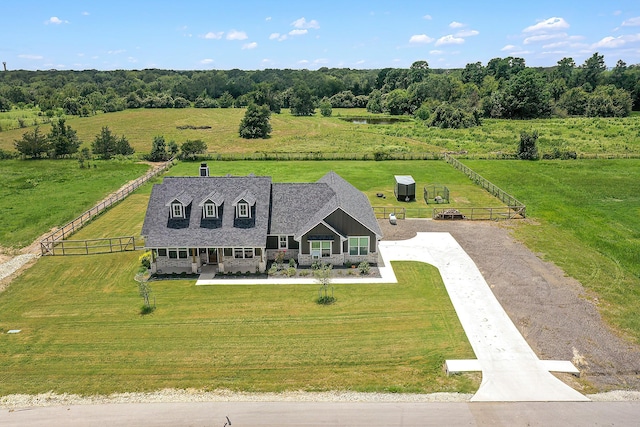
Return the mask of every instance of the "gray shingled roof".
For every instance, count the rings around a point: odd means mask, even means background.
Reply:
[[[272,210],[271,217],[270,234],[275,235],[295,235],[320,211],[324,209],[325,207],[335,195],[334,191],[326,184],[310,183],[274,183],[272,187]]]
[[[166,177],[162,183],[153,186],[142,230],[146,247],[213,247],[234,246],[258,247],[266,245],[266,235],[293,235],[297,238],[321,222],[337,209],[341,209],[381,238],[382,233],[366,196],[332,170],[315,183],[271,183],[271,178],[250,176],[244,177]],[[235,211],[234,206],[241,198],[250,203],[255,202],[255,217],[248,221],[234,223]],[[186,211],[187,219],[170,219],[167,201],[179,199],[188,203]],[[218,210],[221,219],[202,219],[202,204],[207,200],[224,202]]]
[[[325,217],[336,209],[340,208],[363,225],[373,232],[380,238],[382,238],[382,232],[366,195],[356,188],[332,170],[318,180],[318,183],[324,183],[330,186],[334,191],[336,195],[336,206],[327,213]]]
[[[153,186],[141,234],[145,237],[145,247],[211,247],[234,246],[261,247],[265,245],[268,228],[271,181],[271,177],[166,177],[162,183]],[[230,202],[246,191],[256,200],[254,226],[249,228],[234,227],[235,210]],[[207,223],[202,217],[202,208],[197,204],[210,196],[215,189],[225,201],[218,212],[222,212],[222,220],[218,227]],[[187,210],[188,219],[179,221],[170,221],[169,210],[165,205],[168,200],[176,199],[179,195],[182,200],[190,200]]]

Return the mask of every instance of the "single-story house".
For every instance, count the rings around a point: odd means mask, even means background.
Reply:
[[[314,183],[274,183],[268,176],[209,176],[207,167],[203,164],[197,177],[165,177],[162,183],[154,185],[149,201],[142,230],[146,248],[152,251],[152,273],[199,272],[203,265],[214,265],[219,272],[265,272],[268,260],[274,260],[279,252],[284,252],[284,259],[294,259],[302,267],[319,261],[336,265],[366,261],[375,265],[378,259],[378,242],[383,236],[367,197],[335,172],[330,172]]]

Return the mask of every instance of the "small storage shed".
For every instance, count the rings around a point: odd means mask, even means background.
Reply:
[[[395,184],[394,193],[398,201],[411,201],[415,200],[416,189],[416,185],[415,181],[412,176],[408,175],[395,175]]]

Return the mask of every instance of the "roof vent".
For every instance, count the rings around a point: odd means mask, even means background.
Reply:
[[[205,163],[201,163],[199,171],[199,176],[202,177],[208,177],[209,175],[209,169],[207,164]]]

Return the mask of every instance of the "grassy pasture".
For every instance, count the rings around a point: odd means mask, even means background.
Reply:
[[[14,328],[23,330],[19,335],[0,334],[0,394],[47,392],[93,394],[130,391],[150,391],[167,387],[209,389],[224,388],[249,391],[324,390],[391,391],[397,392],[474,391],[478,385],[478,375],[446,377],[442,369],[444,358],[472,358],[473,354],[436,269],[421,263],[394,263],[400,284],[391,285],[335,285],[338,302],[332,306],[318,306],[314,301],[318,291],[315,285],[229,286],[194,287],[194,281],[151,282],[158,308],[153,314],[142,317],[138,313],[142,302],[133,278],[138,265],[138,252],[118,254],[44,258],[18,278],[0,297],[0,333]]]
[[[539,130],[539,146],[541,153],[549,153],[555,148],[564,151],[574,151],[581,155],[610,154],[640,156],[640,114],[625,118],[558,118],[521,121],[486,119],[480,127],[459,130],[430,128],[412,120],[390,125],[360,125],[340,120],[344,117],[370,115],[363,109],[335,109],[332,117],[326,118],[318,114],[312,117],[293,117],[287,110],[271,116],[272,136],[265,140],[245,140],[238,137],[238,127],[245,109],[137,109],[85,117],[67,117],[67,123],[77,130],[79,137],[88,147],[103,126],[108,126],[117,135],[125,134],[138,153],[149,153],[154,135],[163,135],[167,141],[175,140],[179,145],[188,139],[201,139],[206,142],[210,153],[309,152],[370,154],[379,151],[392,153],[462,151],[478,156],[499,153],[515,153],[521,130]],[[0,149],[14,151],[13,143],[28,129],[14,129],[0,132]],[[211,129],[176,129],[182,125],[211,126]],[[47,134],[51,125],[42,125],[42,130]]]
[[[94,161],[91,168],[80,169],[77,160],[34,160],[30,161],[6,160],[0,162],[0,174],[2,181],[0,188],[0,216],[2,223],[0,230],[0,246],[20,248],[29,244],[40,235],[55,226],[61,225],[71,220],[125,183],[142,175],[148,170],[149,166],[128,161]]]
[[[640,343],[640,316],[638,306],[640,293],[640,160],[613,160],[543,161],[536,162],[514,161],[465,161],[464,163],[526,204],[528,214],[535,222],[523,222],[514,229],[515,236],[532,249],[558,265],[569,275],[577,279],[599,297],[601,310],[612,323]]]

